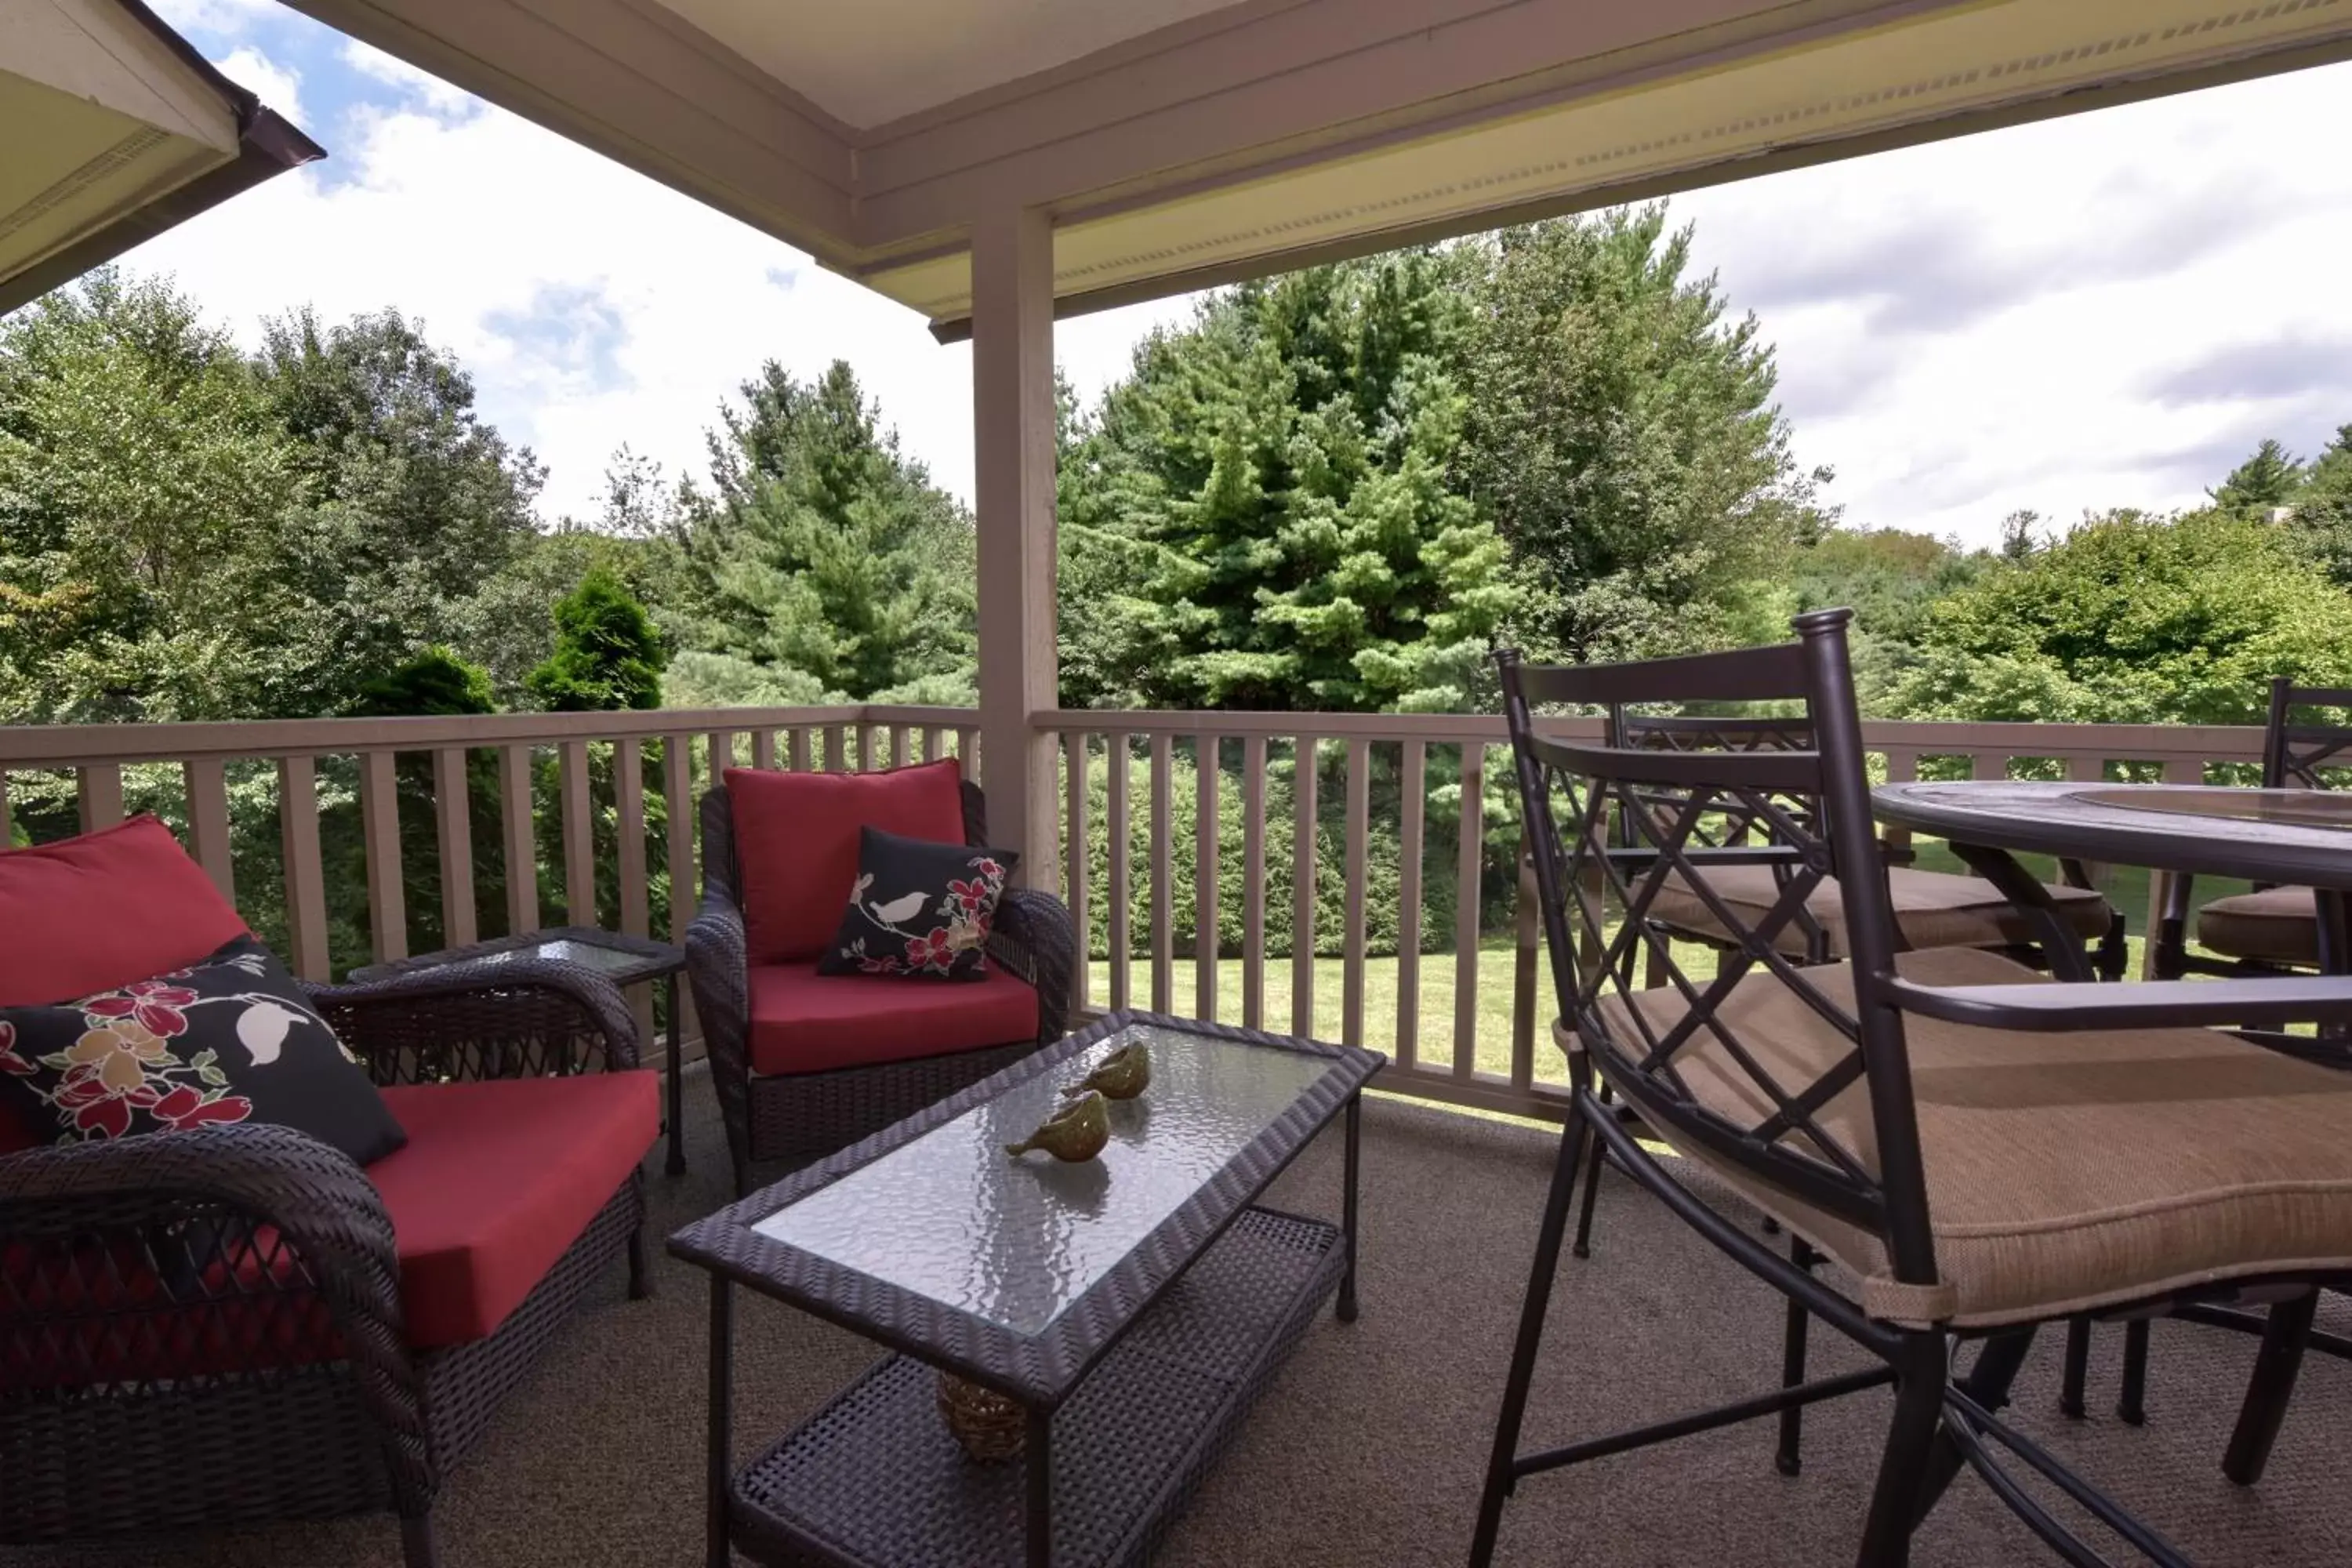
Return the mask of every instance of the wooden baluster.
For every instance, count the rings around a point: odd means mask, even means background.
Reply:
[[[756,770],[773,771],[776,764],[775,732],[771,729],[763,726],[752,731],[752,765]]]
[[[1244,938],[1243,981],[1244,1027],[1257,1031],[1265,1026],[1265,842],[1266,737],[1255,733],[1244,737],[1243,795],[1244,867],[1243,882]]]
[[[1370,741],[1359,738],[1349,741],[1346,754],[1346,827],[1344,873],[1346,930],[1344,935],[1342,1038],[1345,1045],[1362,1046],[1365,1034],[1365,968],[1368,919],[1366,885],[1369,825]]]
[[[723,784],[723,771],[735,765],[735,748],[733,732],[726,731],[715,731],[709,733],[706,743],[709,784],[713,786]]]
[[[1171,847],[1172,787],[1172,737],[1163,731],[1151,734],[1150,751],[1150,922],[1151,1010],[1164,1014],[1171,1010],[1172,983],[1172,862]]]
[[[509,932],[517,935],[540,929],[530,746],[518,743],[502,746],[499,759],[501,820],[507,884]]]
[[[940,726],[935,724],[924,727],[921,732],[923,739],[923,760],[927,763],[938,762],[945,756],[945,732]]]
[[[1478,1020],[1478,980],[1483,837],[1483,780],[1486,747],[1481,742],[1465,742],[1462,748],[1461,798],[1457,837],[1454,1016],[1453,1075],[1458,1079],[1469,1079],[1476,1070]]]
[[[2006,779],[2008,775],[2008,759],[1996,753],[1976,752],[1969,755],[1970,779],[1979,781]]]
[[[984,785],[983,763],[981,753],[980,731],[976,728],[960,728],[957,731],[957,754],[961,777]]]
[[[1419,1024],[1419,965],[1422,918],[1422,889],[1426,781],[1426,746],[1419,739],[1402,742],[1399,910],[1397,962],[1398,999],[1394,1061],[1399,1071],[1410,1072],[1417,1067]]]
[[[1130,921],[1131,896],[1129,874],[1130,832],[1129,804],[1129,740],[1125,732],[1112,731],[1106,733],[1108,883],[1107,930],[1109,972],[1109,1005],[1114,1012],[1130,1005]]]
[[[1313,735],[1300,734],[1294,742],[1294,809],[1292,961],[1292,1034],[1308,1037],[1314,1036],[1316,877],[1318,858],[1318,741]]]
[[[637,739],[626,738],[614,742],[614,764],[619,921],[621,931],[630,935],[649,936],[649,897],[641,748]]]
[[[847,755],[847,743],[845,727],[837,723],[824,726],[824,771],[831,773],[844,773],[851,771]]]
[[[307,755],[282,757],[278,763],[282,853],[291,967],[300,978],[324,983],[332,977],[332,966],[328,940],[326,903],[320,843],[318,795],[314,760]]]
[[[397,812],[396,756],[390,752],[369,752],[358,757],[364,871],[372,951],[375,962],[394,962],[407,956],[403,869]]]
[[[226,900],[235,901],[234,869],[224,761],[215,757],[191,758],[184,765],[191,851]],[[0,847],[7,842],[4,788],[0,790]]]
[[[890,759],[892,767],[904,767],[913,764],[913,731],[909,725],[903,723],[893,724],[890,730]]]
[[[87,763],[79,765],[77,771],[78,805],[81,832],[94,832],[121,824],[125,816],[121,765],[110,763]]]
[[[596,926],[595,863],[588,744],[585,740],[568,740],[559,747],[559,780],[562,838],[565,868],[566,923],[575,926]]]
[[[10,812],[7,774],[5,770],[0,770],[0,849],[5,849],[13,844],[13,823]]]
[[[1195,738],[1196,794],[1195,877],[1195,1016],[1215,1021],[1219,1000],[1219,878],[1220,874],[1219,807],[1220,738],[1205,731]]]
[[[1888,783],[1907,783],[1916,781],[1919,753],[1914,750],[1891,748],[1886,752]],[[1887,826],[1882,827],[1882,839],[1888,850],[1899,853],[1910,851],[1914,837],[1907,827]]]
[[[1076,954],[1072,967],[1071,1002],[1074,1008],[1087,1008],[1090,995],[1090,867],[1088,836],[1088,738],[1084,732],[1073,731],[1064,735],[1066,801],[1066,900],[1076,938]],[[910,738],[902,738],[901,745],[910,743]]]
[[[471,835],[469,757],[463,746],[438,747],[433,754],[436,848],[441,877],[442,946],[450,947],[472,944],[478,937]]]
[[[788,732],[790,765],[794,772],[804,772],[810,769],[811,732],[807,726],[794,726]]]

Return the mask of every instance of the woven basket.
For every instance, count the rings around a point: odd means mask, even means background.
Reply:
[[[943,1421],[971,1459],[983,1463],[1002,1462],[1017,1457],[1023,1450],[1027,1411],[1016,1400],[941,1371],[937,1378],[937,1401]]]

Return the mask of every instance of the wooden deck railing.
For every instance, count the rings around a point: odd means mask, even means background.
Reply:
[[[1527,1115],[1558,1113],[1558,1073],[1540,1047],[1550,1013],[1531,891],[1512,851],[1517,824],[1500,719],[1479,716],[1082,710],[1032,715],[1062,756],[1063,888],[1091,952],[1073,984],[1082,1007],[1142,1006],[1335,1037],[1391,1052],[1382,1088]],[[314,979],[349,963],[407,955],[412,900],[430,900],[444,943],[478,936],[477,867],[497,868],[505,886],[488,918],[509,931],[607,920],[630,931],[683,933],[699,881],[693,797],[717,765],[859,770],[956,754],[978,765],[978,716],[969,710],[871,706],[0,729],[0,842],[8,841],[12,814],[41,836],[108,826],[133,809],[158,808],[226,894],[282,923],[289,963]],[[2261,732],[2250,727],[1869,723],[1886,776],[2140,776],[2196,783],[2216,766],[2256,762]],[[320,824],[335,809],[356,822],[360,923],[338,952],[330,942],[330,879],[347,874],[322,858]],[[238,858],[237,820],[277,817],[272,853]],[[409,886],[421,841],[436,886]],[[477,816],[499,841],[477,853]],[[1598,732],[1595,721],[1562,721],[1563,731]]]

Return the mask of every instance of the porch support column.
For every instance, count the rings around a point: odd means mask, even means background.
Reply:
[[[1051,739],[1033,732],[1029,715],[1057,706],[1055,459],[1051,222],[1041,209],[992,211],[975,221],[972,230],[972,347],[978,567],[978,677],[982,764],[992,844],[1022,853],[1019,879],[1029,887],[1054,889],[1059,886],[1055,760]]]

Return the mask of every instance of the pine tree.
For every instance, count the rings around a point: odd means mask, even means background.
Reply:
[[[532,697],[551,712],[654,709],[660,704],[660,673],[666,661],[664,648],[643,606],[610,572],[600,567],[590,572],[575,590],[554,605],[555,645],[550,658],[530,675],[527,684]]]
[[[971,701],[973,660],[974,545],[969,516],[898,446],[844,361],[805,384],[772,361],[742,390],[744,406],[723,411],[724,430],[709,437],[712,492],[688,491],[682,538],[688,571],[700,596],[688,641],[733,663],[697,660],[698,679],[706,684],[795,688],[806,681],[835,699]]]
[[[1065,599],[1078,670],[1107,672],[1084,698],[1175,706],[1403,710],[1470,708],[1487,646],[1523,596],[1496,531],[1446,485],[1445,468],[1461,429],[1465,399],[1440,360],[1456,303],[1443,286],[1441,257],[1419,249],[1246,285],[1212,299],[1190,329],[1158,335],[1139,350],[1132,376],[1108,395],[1098,423],[1078,439],[1063,530],[1069,540]]]
[[[2305,477],[2304,468],[2276,439],[2265,439],[2252,455],[2231,472],[2221,485],[2210,492],[2215,506],[2223,510],[2244,515],[2266,515],[2271,510],[2292,503]]]

